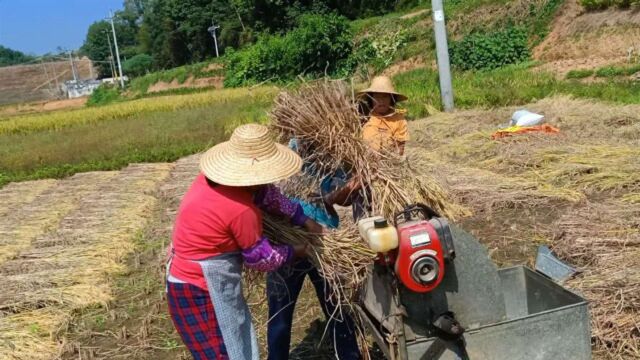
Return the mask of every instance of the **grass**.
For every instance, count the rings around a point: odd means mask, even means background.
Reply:
[[[630,76],[640,72],[640,63],[628,66],[607,66],[596,69],[586,69],[572,70],[567,73],[566,79],[581,79],[589,77],[594,75],[601,78],[612,78],[626,76]]]
[[[629,76],[633,75],[638,72],[640,72],[640,64],[635,64],[631,66],[608,66],[600,68],[594,72],[597,77],[604,77],[606,78],[622,76]]]
[[[624,104],[635,104],[640,103],[640,84],[629,81],[612,81],[605,83],[584,84],[571,81],[556,80],[552,74],[530,71],[530,64],[520,64],[490,71],[466,72],[453,72],[453,84],[455,100],[457,108],[490,107],[520,105],[544,98],[556,93],[567,94],[582,98],[589,98]],[[399,90],[408,96],[410,100],[405,103],[411,117],[418,118],[427,115],[430,107],[441,108],[438,78],[437,72],[431,69],[421,68],[394,76],[394,81]]]
[[[594,70],[590,69],[581,69],[579,70],[572,70],[567,73],[566,78],[567,79],[581,79],[589,77],[593,75],[594,74]]]
[[[365,33],[375,26],[381,22],[385,20],[393,20],[398,19],[404,15],[416,12],[425,9],[430,9],[430,3],[426,6],[420,6],[410,10],[399,11],[387,14],[380,16],[369,17],[355,20],[351,21],[351,30],[356,34],[360,34]],[[426,15],[421,15],[416,18],[422,18]],[[429,16],[428,14],[425,16]]]
[[[262,87],[254,90],[244,89],[231,89],[198,93],[176,96],[147,98],[112,104],[108,106],[97,107],[74,110],[10,117],[4,119],[0,118],[0,135],[9,134],[27,134],[34,131],[49,130],[59,130],[64,128],[86,124],[95,124],[105,121],[136,117],[147,113],[181,111],[211,105],[222,104],[235,100],[237,104],[250,103],[254,98],[258,101],[269,99],[274,95],[274,88]]]
[[[213,64],[221,64],[222,60],[213,58],[212,60],[194,64],[182,66],[166,70],[150,73],[132,80],[129,87],[132,92],[138,94],[145,94],[150,86],[160,81],[167,82],[171,82],[175,80],[182,85],[189,77],[198,78],[218,76],[222,76],[224,71],[222,67],[218,69],[207,70],[208,67]]]
[[[265,116],[271,97],[265,96],[249,97],[245,95],[211,103],[197,108],[156,111],[132,115],[100,121],[81,121],[59,129],[39,128],[26,132],[6,132],[0,135],[0,186],[12,181],[68,176],[78,172],[119,169],[129,163],[173,161],[183,156],[201,151],[225,138],[232,127],[240,123],[261,121]],[[50,115],[59,120],[76,112],[61,112]],[[110,111],[110,107],[130,106],[131,102],[98,108]],[[160,100],[171,102],[175,100],[165,98]],[[213,92],[220,96],[224,92]],[[215,95],[203,94],[210,98]],[[95,109],[90,109],[93,115]]]
[[[450,1],[445,1],[445,11],[449,17],[462,13],[467,13],[472,11],[476,9],[487,5],[500,4],[506,4],[514,0],[454,0]]]

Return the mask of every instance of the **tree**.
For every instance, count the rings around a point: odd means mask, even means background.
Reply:
[[[124,73],[131,76],[140,76],[146,74],[148,70],[153,68],[154,61],[153,57],[147,54],[139,54],[125,61],[122,65]]]
[[[84,43],[80,49],[83,54],[88,56],[92,60],[96,62],[101,77],[111,76],[111,69],[109,64],[109,60],[111,56],[111,50],[115,54],[115,48],[109,49],[109,41],[113,47],[113,35],[110,22],[106,20],[100,20],[90,25]],[[121,60],[132,57],[139,53],[137,37],[139,27],[136,23],[126,11],[119,11],[114,14],[114,21],[121,58]]]
[[[352,19],[369,15],[380,15],[394,10],[399,4],[408,5],[422,0],[124,0],[124,8],[116,13],[116,27],[121,56],[125,59],[129,59],[139,54],[148,54],[152,56],[157,67],[165,68],[173,67],[206,59],[215,56],[214,42],[207,30],[212,24],[220,25],[218,36],[220,53],[224,53],[228,47],[237,49],[256,41],[260,33],[283,34],[295,28],[303,16],[310,13],[319,14],[333,13]],[[109,49],[106,38],[101,32],[106,27],[104,22],[96,22],[90,28],[83,49],[93,60],[107,61],[109,57]],[[108,73],[109,66],[106,62],[100,64],[101,74]]]
[[[34,60],[34,57],[25,54],[19,51],[7,48],[0,45],[0,67],[14,65],[29,62]]]
[[[349,22],[346,18],[333,14],[305,14],[298,19],[298,26],[284,35],[262,35],[256,43],[241,50],[232,52],[227,56],[225,66],[226,73],[225,86],[240,86],[267,80],[288,81],[300,75],[319,76],[326,74],[334,74],[338,72],[353,50],[352,36]]]

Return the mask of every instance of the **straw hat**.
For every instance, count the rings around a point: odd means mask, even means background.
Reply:
[[[372,81],[370,87],[359,92],[358,93],[358,97],[370,93],[385,93],[389,94],[394,95],[397,101],[403,101],[408,100],[406,96],[395,91],[393,84],[390,78],[386,76],[376,76]]]
[[[284,146],[273,141],[266,126],[255,124],[241,125],[235,129],[229,141],[217,145],[208,150],[202,157],[200,163],[200,169],[208,179],[222,185],[233,186],[249,186],[273,183],[287,178],[299,172],[302,166],[302,159],[296,153]]]

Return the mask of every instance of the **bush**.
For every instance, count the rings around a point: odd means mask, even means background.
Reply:
[[[87,106],[98,106],[107,104],[112,103],[119,100],[121,96],[118,87],[113,85],[102,84],[92,93],[87,102]]]
[[[409,39],[409,32],[398,20],[392,19],[382,21],[367,31],[365,35],[356,40],[355,48],[346,65],[342,70],[345,73],[351,73],[356,70],[360,70],[363,76],[367,78],[370,68],[374,73],[378,73],[386,68],[394,62],[400,49],[404,48]]]
[[[498,68],[506,65],[518,63],[529,59],[530,53],[528,46],[528,37],[527,33],[524,29],[516,27],[511,27],[502,31],[487,33],[478,33],[469,35],[458,41],[452,42],[450,50],[451,62],[454,67],[463,70],[481,70]]]
[[[126,60],[122,64],[123,72],[128,75],[136,77],[141,76],[145,74],[153,68],[154,62],[153,57],[147,54],[140,54]]]
[[[600,10],[615,6],[625,8],[632,6],[640,6],[640,0],[581,0],[581,4],[588,10]]]
[[[625,74],[624,68],[617,67],[613,66],[606,66],[608,67],[603,67],[599,69],[595,73],[597,77],[610,77],[621,76]]]
[[[579,70],[572,70],[567,73],[566,78],[567,79],[581,79],[589,77],[593,75],[594,74],[594,70],[588,69],[581,69]]]
[[[268,80],[281,81],[291,80],[299,75],[319,76],[325,73],[334,74],[343,66],[353,47],[349,21],[343,17],[332,14],[328,15],[308,14],[300,17],[297,27],[285,35],[262,35],[255,44],[238,51],[228,51],[226,55],[226,71],[225,86],[235,87],[250,83],[254,83]]]
[[[615,66],[611,66],[603,67],[599,69],[595,73],[597,77],[610,77],[625,76],[629,76],[634,74],[640,71],[640,63],[632,66],[627,67]]]

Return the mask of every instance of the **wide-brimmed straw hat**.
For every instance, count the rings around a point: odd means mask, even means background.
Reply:
[[[396,91],[390,78],[386,76],[377,76],[372,80],[371,84],[368,88],[358,92],[358,96],[373,93],[385,93],[390,94],[395,96],[396,101],[403,101],[408,100],[406,96]]]
[[[272,138],[266,126],[255,124],[241,125],[235,129],[229,141],[217,145],[208,150],[202,157],[200,161],[200,169],[208,179],[216,183],[229,186],[252,186],[273,183],[287,178],[299,172],[302,166],[302,159],[293,151],[282,145],[276,143]]]

